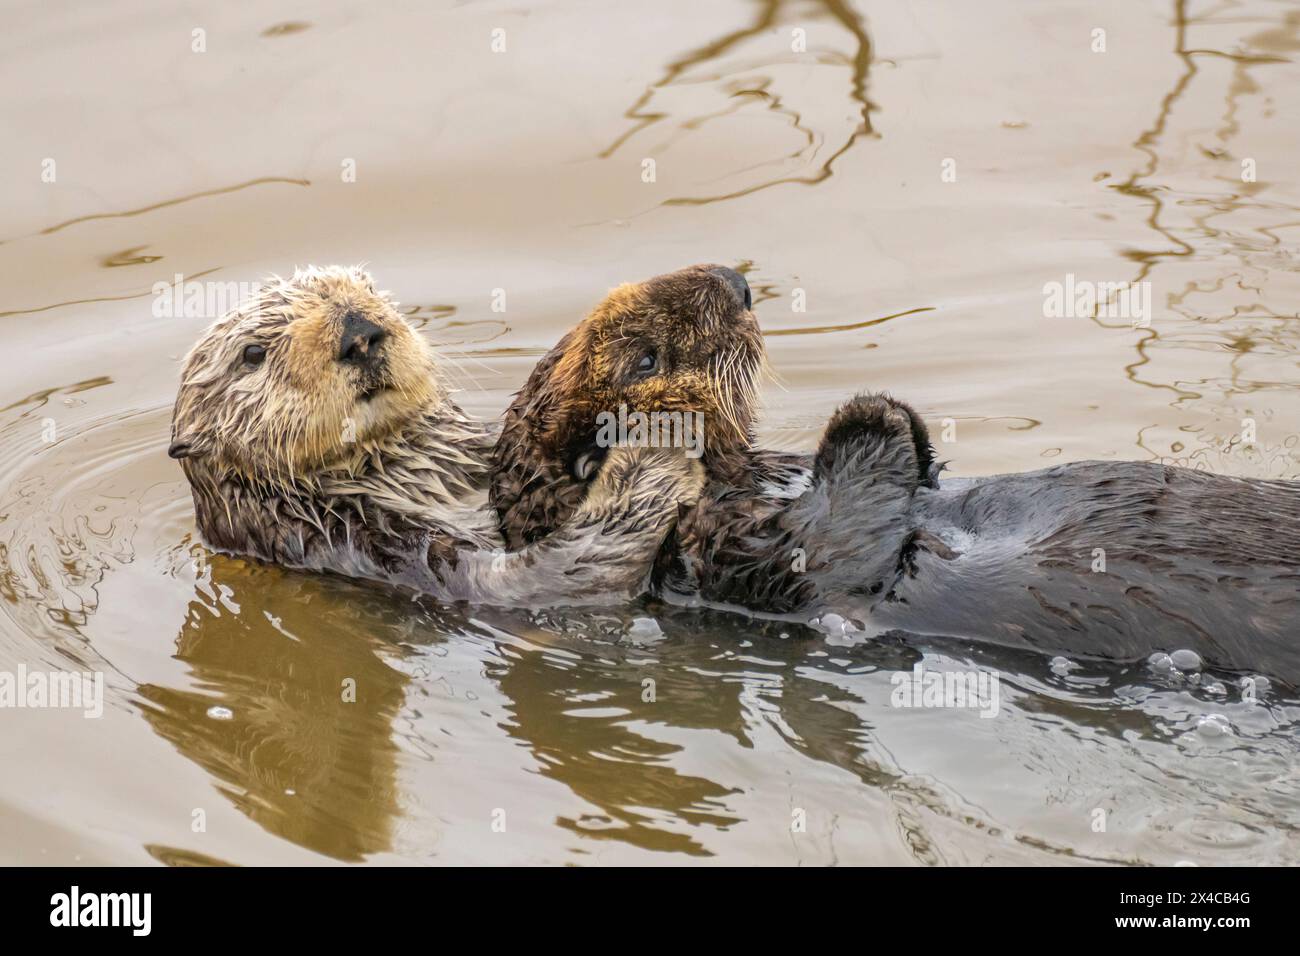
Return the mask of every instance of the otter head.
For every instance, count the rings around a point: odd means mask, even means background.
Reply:
[[[765,354],[747,282],[737,271],[718,265],[700,265],[614,289],[558,346],[559,357],[547,373],[541,389],[552,394],[555,413],[544,420],[540,440],[544,453],[563,458],[580,481],[593,477],[606,443],[598,443],[597,420],[612,421],[626,413],[693,413],[702,424],[702,449],[707,470],[716,471],[737,451],[751,444],[759,373]]]
[[[447,397],[437,382],[431,351],[361,269],[334,267],[299,269],[289,281],[275,278],[263,285],[254,297],[211,325],[185,358],[174,414],[169,456],[181,460],[187,476],[281,484],[305,477],[393,434]]]
[[[595,475],[610,442],[601,440],[602,425],[634,414],[679,413],[700,433],[691,438],[709,476],[730,481],[743,467],[744,453],[751,444],[759,374],[766,357],[747,282],[737,271],[718,265],[699,265],[612,290],[538,365],[508,411],[496,450],[492,494],[508,541],[514,545],[537,539],[557,526],[579,501],[586,482]]]

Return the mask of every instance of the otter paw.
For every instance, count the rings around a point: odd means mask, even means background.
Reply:
[[[921,484],[932,485],[937,471],[927,429],[920,417],[910,406],[883,393],[856,396],[840,407],[830,419],[816,455],[816,469],[819,474],[826,474],[849,455],[859,455],[866,451],[899,442],[910,444],[917,463],[917,478]]]
[[[678,449],[646,448],[627,446],[616,446],[610,449],[588,491],[588,502],[633,501],[640,499],[657,499],[685,505],[693,504],[701,493],[705,479],[704,466],[697,460],[689,458]]]

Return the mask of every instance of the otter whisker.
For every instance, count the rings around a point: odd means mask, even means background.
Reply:
[[[448,363],[456,374],[468,375],[460,365],[460,361],[468,361],[495,375],[503,375],[501,371],[474,356],[459,352],[459,359],[449,357],[452,353],[448,353],[444,347],[440,347],[434,352],[438,357]],[[471,376],[468,376],[471,383],[481,390],[486,389]]]

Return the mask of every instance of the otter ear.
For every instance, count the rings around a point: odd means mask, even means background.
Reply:
[[[547,375],[546,390],[563,404],[567,404],[578,396],[589,378],[590,357],[593,346],[593,334],[588,322],[584,322],[567,333],[555,347],[560,356]]]
[[[541,442],[550,454],[557,455],[581,442],[590,426],[587,401],[591,339],[591,330],[580,325],[565,335],[553,350],[556,358],[550,368],[544,370],[536,393],[534,408],[541,413]]]

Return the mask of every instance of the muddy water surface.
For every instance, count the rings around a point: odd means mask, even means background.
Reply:
[[[1275,684],[1251,703],[1232,679],[941,646],[868,644],[731,616],[646,605],[592,615],[439,608],[333,578],[292,573],[210,553],[196,539],[187,487],[165,450],[179,358],[213,316],[157,310],[157,281],[246,282],[302,264],[365,261],[442,352],[468,409],[496,416],[537,358],[611,285],[707,260],[747,270],[778,380],[766,385],[765,443],[809,449],[834,405],[858,388],[890,388],[925,414],[956,474],[989,474],[1087,458],[1161,459],[1243,476],[1300,477],[1300,172],[1300,16],[1290,2],[656,3],[262,5],[173,13],[126,1],[68,14],[28,5],[0,37],[5,143],[0,162],[0,671],[100,671],[106,681],[103,717],[51,709],[0,709],[0,862],[831,863],[1276,863],[1300,861],[1297,699]],[[891,707],[892,675],[922,665],[1000,673],[999,712]],[[1150,315],[1047,314],[1046,283],[1149,282]],[[1197,728],[1211,713],[1225,717],[1228,735]]]

